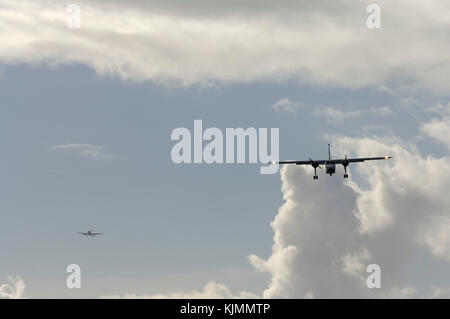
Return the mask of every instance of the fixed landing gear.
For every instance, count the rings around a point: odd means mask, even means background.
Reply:
[[[347,169],[348,164],[349,166],[349,162],[347,158],[347,155],[345,155],[345,158],[343,162],[342,163],[342,164],[344,168],[344,178],[348,178]]]
[[[317,169],[318,166],[321,170],[321,166],[320,168],[318,161],[314,161],[310,158],[311,165],[314,169],[314,173],[313,180],[318,180]]]

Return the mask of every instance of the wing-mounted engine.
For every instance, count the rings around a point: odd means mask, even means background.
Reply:
[[[318,168],[322,169],[321,168],[318,161],[315,161],[310,158],[309,158],[311,165],[314,169],[314,173],[313,180],[318,180],[318,177],[316,169]]]
[[[347,158],[347,155],[345,155],[345,158],[342,162],[342,164],[344,168],[344,178],[348,178],[347,169],[347,167],[349,164],[350,163]]]

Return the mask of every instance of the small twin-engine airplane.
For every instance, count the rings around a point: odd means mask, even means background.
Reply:
[[[91,237],[89,236],[93,237],[97,235],[101,235],[104,233],[97,233],[93,232],[90,230],[86,231],[88,232],[78,232],[78,233],[88,237]]]
[[[354,158],[347,158],[347,154],[344,159],[331,159],[330,143],[328,143],[328,152],[329,156],[328,160],[314,160],[310,159],[306,161],[289,161],[271,162],[268,164],[284,164],[307,165],[311,165],[314,169],[315,174],[313,177],[314,181],[318,179],[316,168],[322,169],[321,165],[325,165],[326,173],[332,176],[336,171],[336,164],[342,164],[344,167],[344,178],[348,178],[347,167],[350,163],[361,162],[372,160],[387,160],[393,157],[390,156],[378,157]]]

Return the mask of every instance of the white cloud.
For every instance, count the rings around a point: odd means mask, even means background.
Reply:
[[[322,117],[328,122],[341,122],[354,118],[360,117],[363,111],[359,110],[346,111],[333,107],[326,106],[328,107],[317,108],[314,112],[315,115]]]
[[[317,107],[313,113],[317,116],[323,117],[326,121],[331,123],[342,122],[358,118],[364,115],[389,116],[394,114],[392,110],[388,106],[378,107],[372,107],[367,109],[351,110],[345,110],[334,107],[327,106],[325,107]]]
[[[396,287],[393,287],[383,295],[382,294],[382,298],[389,299],[389,298],[394,299],[405,299],[418,298],[418,292],[416,288],[410,286],[400,287],[394,286]]]
[[[358,118],[364,115],[383,116],[390,116],[394,114],[393,110],[387,106],[353,109],[349,110],[332,106],[315,106],[311,105],[305,106],[302,102],[290,100],[289,98],[282,98],[275,102],[272,106],[273,109],[277,111],[284,111],[296,114],[297,110],[301,108],[305,111],[309,111],[316,116],[323,118],[328,122],[333,123],[339,123],[344,121]]]
[[[227,2],[189,1],[189,5],[180,1],[171,1],[164,4],[157,1],[135,1],[132,8],[129,1],[100,2],[92,0],[78,0],[82,13],[82,29],[67,29],[66,24],[66,11],[61,2],[54,0],[21,1],[0,0],[0,60],[4,63],[44,63],[55,64],[84,63],[100,73],[138,81],[148,79],[162,83],[175,83],[184,85],[223,82],[275,81],[294,78],[316,85],[353,87],[376,86],[409,89],[421,88],[446,94],[449,84],[450,61],[447,54],[450,50],[450,43],[447,39],[450,26],[448,14],[450,3],[445,0],[427,1],[378,1],[381,7],[382,27],[375,30],[366,28],[366,8],[372,1],[347,0],[343,1],[330,0],[318,2],[290,0],[276,1],[266,0],[257,2],[249,0]]]
[[[394,160],[353,165],[352,172],[356,172],[364,187],[353,178],[345,182],[339,175],[332,178],[323,175],[312,182],[312,167],[284,166],[281,171],[282,190],[284,201],[271,225],[274,232],[274,242],[271,256],[266,260],[251,254],[250,261],[257,270],[271,274],[271,281],[262,296],[268,298],[302,298],[307,295],[319,298],[352,297],[411,298],[437,294],[431,284],[422,291],[416,287],[428,279],[418,273],[419,283],[407,276],[411,269],[414,258],[421,250],[426,257],[422,262],[432,264],[438,260],[450,261],[450,199],[447,194],[450,187],[450,158],[422,157],[413,145],[406,145],[400,141],[384,139],[335,137],[334,146],[344,153],[367,156],[392,155]],[[366,266],[373,263],[381,266],[381,289],[369,289],[366,285]],[[447,291],[444,286],[438,291]]]
[[[24,291],[26,286],[23,280],[18,276],[15,278],[9,278],[9,284],[1,284],[0,287],[0,299],[19,299],[24,298]]]
[[[442,299],[444,298],[449,299],[450,297],[450,288],[432,287],[431,291],[427,297],[430,298],[438,298]]]
[[[164,294],[145,295],[127,294],[121,296],[117,295],[109,296],[103,296],[99,298],[111,298],[118,299],[116,298],[133,299],[236,299],[241,298],[248,299],[261,298],[254,294],[245,291],[241,292],[237,295],[234,295],[226,285],[210,281],[204,287],[202,291],[181,292],[183,291]]]
[[[309,110],[314,115],[322,118],[329,123],[341,123],[349,120],[353,120],[359,118],[364,115],[375,116],[390,116],[394,114],[391,108],[386,106],[356,109],[347,110],[342,108],[327,106],[306,106],[302,103],[297,101],[293,101],[287,98],[282,98],[273,104],[271,107],[277,111],[285,111],[295,114],[298,109],[302,108],[302,110]]]
[[[52,148],[56,150],[60,150],[64,151],[73,152],[81,156],[94,159],[113,159],[117,157],[107,153],[105,147],[100,145],[86,144],[62,144],[60,145],[53,145]]]
[[[421,127],[422,132],[428,135],[444,145],[450,150],[450,117],[446,117],[442,119],[435,119],[429,122],[423,124]]]
[[[342,272],[348,275],[356,277],[361,280],[365,280],[363,275],[365,271],[367,265],[367,261],[370,260],[370,255],[369,251],[364,247],[359,253],[353,254],[348,254],[341,256],[341,260],[342,264],[341,268]]]
[[[302,103],[292,101],[287,98],[284,98],[279,100],[272,105],[272,108],[276,110],[277,111],[286,111],[291,113],[295,113],[297,109],[301,107],[302,105]]]

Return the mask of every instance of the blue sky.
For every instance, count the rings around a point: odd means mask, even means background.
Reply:
[[[227,52],[211,52],[213,44],[202,52],[185,35],[190,32],[204,34],[205,38],[225,35],[224,45],[231,41],[227,32],[212,24],[212,34],[206,32],[214,6],[207,12],[198,11],[199,26],[190,30],[190,13],[182,14],[183,4],[173,3],[173,8],[157,7],[168,17],[187,19],[184,34],[175,27],[162,36],[146,35],[162,41],[177,67],[173,68],[145,38],[149,24],[139,24],[142,19],[130,5],[121,20],[107,29],[103,20],[96,25],[103,33],[95,34],[95,23],[87,19],[80,30],[58,30],[59,20],[64,21],[66,12],[52,20],[48,14],[58,12],[59,6],[52,2],[37,14],[31,2],[22,2],[23,15],[50,22],[28,43],[24,35],[26,22],[6,20],[13,3],[6,0],[0,14],[0,23],[19,35],[19,43],[0,46],[0,85],[1,171],[0,283],[10,276],[19,276],[26,284],[25,296],[30,298],[81,297],[170,294],[175,291],[198,291],[211,280],[225,284],[234,294],[243,291],[266,297],[301,297],[310,291],[320,298],[323,283],[313,282],[316,274],[296,273],[292,265],[276,268],[271,263],[281,246],[301,248],[313,236],[299,240],[291,229],[277,229],[285,211],[298,215],[314,213],[319,217],[300,226],[312,229],[323,222],[321,215],[332,207],[349,215],[364,216],[364,189],[380,202],[369,204],[390,216],[399,216],[407,210],[400,199],[392,205],[384,194],[389,189],[391,180],[383,184],[383,164],[373,164],[372,177],[351,166],[352,179],[361,191],[344,184],[341,166],[333,178],[320,175],[318,203],[311,200],[313,168],[290,168],[276,175],[259,175],[259,164],[174,164],[170,158],[172,130],[180,126],[193,130],[194,119],[202,119],[204,128],[280,128],[280,159],[319,159],[327,156],[326,142],[333,141],[333,156],[372,156],[365,153],[388,150],[394,153],[380,155],[411,154],[411,163],[386,164],[389,168],[406,166],[405,171],[415,170],[416,155],[421,161],[434,160],[446,170],[449,163],[445,137],[449,100],[441,79],[433,77],[434,65],[419,53],[412,53],[418,63],[414,68],[407,62],[397,62],[396,53],[383,60],[383,52],[397,48],[392,34],[384,29],[374,31],[383,42],[382,52],[373,54],[374,70],[362,64],[364,54],[353,56],[353,45],[331,47],[342,62],[328,70],[325,62],[318,73],[314,61],[298,65],[295,58],[288,60],[306,45],[318,50],[316,61],[333,61],[319,45],[331,40],[326,37],[291,46],[283,42],[285,52],[262,55],[241,49],[251,32],[244,28]],[[449,251],[439,248],[449,240],[445,230],[434,230],[440,237],[431,237],[428,226],[441,218],[447,222],[448,202],[443,194],[438,194],[441,205],[435,215],[419,219],[410,229],[425,230],[423,235],[392,240],[419,243],[411,249],[411,255],[392,266],[392,283],[385,295],[403,293],[408,297],[437,286],[444,292],[450,280],[447,270]],[[82,270],[82,289],[68,289],[65,284],[67,264],[78,263]],[[384,235],[385,220],[381,212],[369,225],[381,225],[382,231],[368,227],[360,217],[350,222],[362,224],[361,233]],[[267,20],[291,39],[294,26],[279,22],[287,12],[282,8]],[[365,245],[377,257],[387,258],[396,252],[377,253],[382,240],[371,242],[357,236],[350,246]],[[250,24],[268,8],[268,4],[230,18]],[[57,145],[87,144],[97,153],[84,155],[76,148],[61,148]],[[124,47],[114,44],[114,36],[124,36],[117,29],[121,23],[128,27],[130,36],[121,39]],[[106,234],[93,239],[83,238],[76,233],[90,228]],[[418,190],[447,187],[444,181],[437,186],[425,176]],[[68,43],[53,32],[77,32],[77,41]],[[92,15],[89,5],[107,10],[91,0],[81,3],[88,17]],[[151,7],[137,0],[134,9],[142,7],[142,15],[150,14]],[[391,182],[409,186],[414,180],[398,177]],[[323,267],[315,258],[309,260],[305,269]],[[351,295],[347,284],[332,297]],[[302,11],[302,15],[314,15],[315,9],[326,17],[327,12],[315,8]],[[312,21],[311,32],[321,36],[325,32]],[[114,16],[124,4],[118,1],[110,5]],[[288,285],[285,276],[305,289],[298,291]],[[292,107],[276,109],[275,104],[283,99]],[[228,20],[227,9],[219,6],[216,13]],[[298,204],[289,207],[290,186]],[[432,273],[420,273],[422,258]],[[89,53],[96,37],[103,46]],[[343,261],[352,250],[346,246],[340,253]],[[250,62],[254,58],[265,64],[261,70]],[[255,262],[249,255],[259,256],[266,264]],[[354,208],[343,203],[347,197],[353,200]],[[205,53],[204,60],[191,58],[198,53]],[[447,59],[432,51],[433,60]],[[421,7],[416,3],[411,9],[411,15]],[[437,25],[440,31],[448,30],[448,25]],[[348,59],[341,60],[344,50],[348,50]],[[398,6],[389,11],[396,18]],[[183,40],[174,45],[171,36]],[[414,27],[421,31],[424,27],[420,23]],[[120,51],[118,56],[111,55],[114,49]],[[360,254],[357,262],[368,259]],[[115,19],[105,14],[100,19]],[[357,32],[369,32],[358,26]],[[394,23],[386,18],[387,27]],[[346,68],[348,60],[355,64]],[[427,126],[434,119],[439,123]]]

